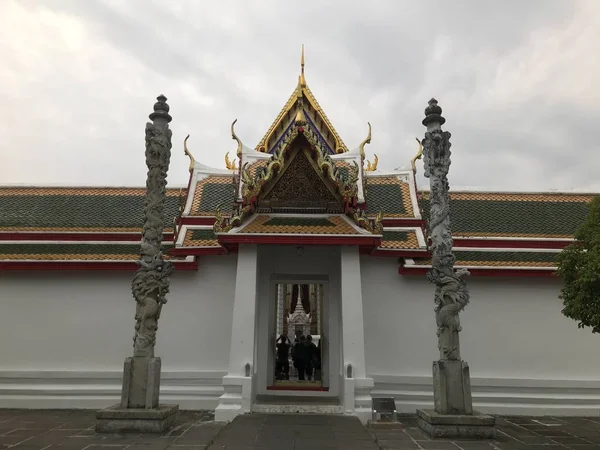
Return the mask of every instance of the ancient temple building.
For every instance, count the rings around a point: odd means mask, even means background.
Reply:
[[[226,420],[249,411],[315,411],[354,414],[365,420],[370,417],[372,396],[394,396],[400,413],[432,405],[431,364],[437,357],[433,288],[424,277],[431,263],[427,245],[428,191],[415,183],[418,157],[405,169],[382,170],[367,158],[371,135],[347,147],[307,84],[303,69],[289,99],[255,147],[246,146],[231,129],[238,146],[221,152],[236,152],[236,162],[224,167],[209,167],[191,158],[188,187],[168,189],[164,251],[176,268],[158,330],[156,354],[162,358],[162,402],[178,403],[182,409],[215,409],[217,418]],[[0,408],[103,408],[118,401],[123,359],[131,353],[135,305],[129,287],[139,254],[144,188],[107,188],[0,187],[0,282],[2,297],[0,320]],[[561,315],[560,280],[553,275],[557,253],[572,240],[575,229],[584,220],[592,194],[451,191],[451,210],[457,266],[470,269],[471,302],[462,314],[462,354],[470,364],[474,406],[481,412],[520,414],[596,414],[600,406],[600,360],[597,356],[597,338]],[[306,360],[315,365],[311,374],[300,380],[297,349],[279,358],[289,362],[289,379],[278,373],[278,338],[284,334],[293,346],[310,335],[315,349]]]

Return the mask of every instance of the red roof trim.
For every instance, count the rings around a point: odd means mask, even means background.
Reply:
[[[85,241],[99,241],[130,242],[137,243],[141,242],[142,232],[125,232],[121,233],[117,232],[52,232],[34,231],[30,232],[20,231],[11,232],[0,232],[0,241],[72,241],[76,242]],[[174,233],[163,233],[163,240],[171,242],[174,238]]]
[[[0,261],[0,271],[17,270],[17,271],[24,270],[28,271],[33,270],[43,271],[48,270],[58,270],[65,271],[74,270],[78,271],[83,270],[116,271],[136,271],[139,267],[135,262],[129,261],[102,262],[94,261]],[[199,262],[195,261],[172,261],[176,270],[197,270]]]
[[[182,225],[204,225],[213,226],[215,222],[215,217],[202,217],[187,216],[179,218],[179,223]]]
[[[420,258],[430,258],[432,254],[425,250],[420,250],[398,249],[376,249],[372,254],[373,256],[394,257]]]
[[[528,269],[526,270],[517,268],[513,269],[496,269],[470,268],[468,269],[472,276],[503,277],[555,277],[554,273],[555,273],[554,269]],[[397,272],[401,275],[418,275],[423,276],[427,274],[429,268],[423,267],[412,267],[400,266]]]
[[[222,247],[179,247],[168,250],[168,254],[171,256],[187,256],[210,255],[220,255],[228,253],[226,249]]]
[[[222,244],[271,244],[294,245],[348,245],[371,246],[376,247],[381,244],[381,238],[369,236],[328,236],[318,235],[304,236],[292,235],[288,236],[276,235],[249,235],[235,234],[229,235],[225,234],[217,235],[218,242]]]

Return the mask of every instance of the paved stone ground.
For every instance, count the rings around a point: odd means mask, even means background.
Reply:
[[[371,429],[381,449],[424,450],[571,450],[600,450],[600,417],[543,417],[533,418],[520,416],[514,417],[496,417],[497,439],[484,441],[468,440],[431,439],[417,427],[416,417],[399,417],[400,424],[396,425],[378,424]]]
[[[394,450],[600,450],[600,416],[591,418],[551,417],[538,418],[518,417],[501,417],[497,418],[498,438],[493,441],[431,439],[417,428],[415,416],[401,417],[399,424],[378,424],[366,429],[355,418],[342,416],[253,414],[239,417],[227,426],[213,422],[213,412],[180,412],[176,425],[171,431],[160,435],[124,434],[119,436],[94,433],[95,411],[72,411],[0,410],[0,449],[31,450],[121,450],[187,450],[303,450],[374,450],[379,448]]]
[[[222,430],[208,450],[327,450],[379,450],[373,435],[354,417],[331,415],[269,414],[253,414],[238,417]]]
[[[123,449],[134,450],[162,450],[169,448],[184,450],[204,450],[224,425],[211,422],[214,416],[212,412],[195,412],[183,411],[179,413],[176,425],[168,432],[161,435],[128,434],[118,435],[97,434],[94,430],[95,422],[95,411],[83,410],[72,411],[0,410],[0,449],[31,450],[83,450],[119,450]]]

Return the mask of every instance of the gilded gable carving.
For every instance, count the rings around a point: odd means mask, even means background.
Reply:
[[[304,152],[300,148],[281,176],[272,187],[258,203],[259,208],[310,208],[325,209],[329,210],[333,207],[341,207],[341,200],[332,192],[307,158]]]

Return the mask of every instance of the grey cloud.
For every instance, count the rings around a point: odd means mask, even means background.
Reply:
[[[187,183],[187,161],[180,149],[184,136],[191,133],[190,147],[198,161],[222,168],[224,152],[236,150],[228,131],[232,119],[238,118],[237,130],[247,146],[255,146],[294,89],[299,69],[299,44],[306,44],[308,83],[348,147],[355,147],[365,136],[367,119],[373,124],[373,143],[367,150],[380,156],[380,167],[389,169],[407,164],[417,148],[413,136],[423,136],[422,115],[428,99],[435,95],[444,109],[448,128],[453,134],[453,163],[450,176],[452,185],[497,186],[504,189],[541,189],[592,186],[597,181],[593,168],[600,164],[590,130],[600,117],[595,110],[576,98],[560,101],[534,89],[529,99],[511,98],[495,103],[487,97],[501,62],[517,48],[526,45],[533,32],[547,26],[566,27],[584,2],[551,0],[489,2],[480,0],[386,1],[360,2],[304,2],[300,8],[278,1],[234,2],[189,2],[133,1],[120,3],[134,12],[124,12],[107,1],[56,0],[26,3],[32,13],[43,7],[78,18],[92,35],[92,43],[112,48],[118,61],[104,60],[102,75],[84,81],[75,66],[57,67],[55,73],[30,92],[41,109],[60,105],[64,112],[61,120],[40,116],[24,107],[32,98],[9,97],[9,108],[33,131],[12,137],[9,165],[0,169],[0,177],[11,182],[105,184],[143,184],[145,173],[143,158],[143,128],[156,94],[165,93],[172,107],[174,143],[170,183],[179,185]],[[186,84],[214,103],[206,105],[185,90]],[[116,72],[130,64],[127,74],[104,78],[113,64]],[[24,170],[32,154],[41,163],[38,169]],[[6,44],[0,52],[12,52]]]

